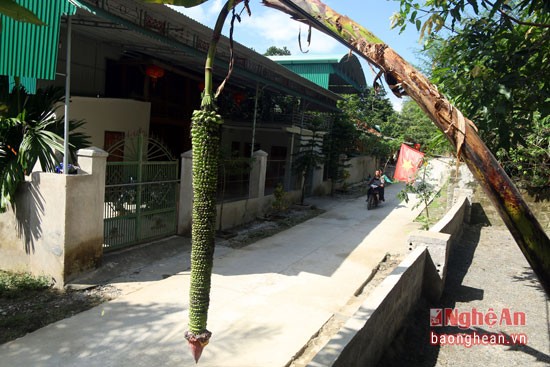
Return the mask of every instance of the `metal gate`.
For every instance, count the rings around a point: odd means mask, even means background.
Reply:
[[[141,134],[116,143],[108,149],[111,158],[118,161],[107,161],[104,213],[104,250],[109,251],[168,236],[176,233],[178,173],[178,161],[172,159],[166,148],[156,140],[149,138],[144,138]]]

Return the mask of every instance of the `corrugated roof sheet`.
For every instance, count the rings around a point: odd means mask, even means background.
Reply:
[[[361,91],[365,88],[366,84],[365,76],[359,60],[355,55],[346,54],[341,56],[329,55],[323,55],[271,56],[269,58],[298,74],[327,89],[329,89],[337,93],[356,93]]]
[[[309,80],[326,89],[329,89],[329,80],[330,74],[334,72],[334,70],[331,64],[283,64],[283,65],[297,74]]]
[[[343,59],[343,55],[314,55],[303,54],[299,55],[284,55],[269,56],[270,59],[277,62],[281,64],[286,64],[299,63],[303,64],[308,63],[339,63]]]
[[[34,12],[46,25],[42,26],[19,22],[0,14],[0,20],[3,26],[0,35],[0,75],[5,75],[53,80],[55,76],[59,38],[59,29],[60,19],[63,14],[74,14],[76,8],[66,0],[15,0],[19,4]]]

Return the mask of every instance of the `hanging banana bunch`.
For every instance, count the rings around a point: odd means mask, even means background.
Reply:
[[[215,101],[223,88],[223,83],[213,97],[213,88],[212,73],[217,43],[219,39],[223,25],[229,12],[240,0],[229,0],[220,13],[217,20],[208,52],[205,67],[205,87],[202,98],[201,109],[193,111],[191,131],[193,159],[192,180],[194,198],[192,212],[192,237],[190,287],[189,328],[185,335],[191,349],[195,362],[198,362],[204,348],[210,340],[211,332],[207,330],[207,320],[210,297],[211,279],[215,244],[216,200],[221,133],[222,117],[217,112]]]
[[[216,197],[220,142],[220,128],[223,121],[220,115],[213,110],[209,111],[202,109],[193,112],[191,133],[193,157],[193,181],[194,200],[192,214],[191,284],[190,289],[189,328],[185,335],[190,345],[195,361],[199,359],[203,349],[209,341],[211,334],[206,328],[213,261],[216,212]]]

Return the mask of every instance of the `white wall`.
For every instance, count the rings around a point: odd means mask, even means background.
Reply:
[[[83,272],[97,267],[101,261],[103,240],[103,206],[106,152],[94,148],[79,150],[79,163],[83,169],[78,175],[67,175],[44,172],[33,172],[18,191],[15,210],[12,208],[0,216],[0,269],[12,271],[26,271],[36,275],[43,275],[52,279],[56,288],[62,288],[67,282]]]
[[[85,133],[91,136],[91,145],[98,147],[105,148],[104,143],[104,137],[105,131],[121,131],[126,133],[126,135],[140,131],[144,132],[144,136],[148,136],[149,131],[150,113],[151,106],[149,102],[145,102],[126,99],[102,98],[95,98],[72,96],[71,101],[69,114],[71,119],[83,119],[87,122],[84,128]]]
[[[352,166],[346,169],[350,172],[350,177],[346,181],[351,184],[360,182],[366,179],[369,175],[373,176],[376,169],[377,169],[376,165],[375,158],[368,156],[357,156],[359,157],[354,157],[349,160],[349,164]]]

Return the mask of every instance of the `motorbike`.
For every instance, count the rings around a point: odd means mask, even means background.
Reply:
[[[377,207],[380,201],[379,192],[379,186],[375,184],[371,184],[369,189],[367,193],[367,209],[369,210],[373,208]]]

